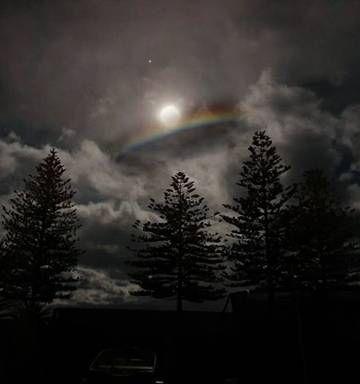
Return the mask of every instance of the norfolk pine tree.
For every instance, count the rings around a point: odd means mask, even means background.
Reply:
[[[205,300],[215,300],[221,298],[225,292],[219,287],[219,273],[222,269],[222,249],[220,245],[221,237],[217,234],[209,231],[211,224],[209,209],[204,202],[204,198],[195,193],[194,183],[183,172],[179,172],[172,177],[171,185],[164,193],[164,199],[160,202],[150,199],[149,209],[155,212],[160,218],[156,221],[136,222],[134,226],[138,233],[133,236],[133,241],[142,245],[140,248],[133,249],[137,258],[129,263],[138,269],[130,274],[134,282],[142,288],[134,294],[150,296],[157,298],[176,298],[178,312],[183,311],[183,300],[194,302],[201,302]]]
[[[350,280],[350,275],[358,269],[359,244],[356,234],[356,213],[353,209],[342,205],[324,172],[318,169],[314,169],[304,173],[302,181],[298,186],[294,199],[294,203],[289,212],[293,224],[288,227],[287,238],[289,253],[287,260],[288,279],[301,290],[328,290],[346,286]]]
[[[298,328],[298,339],[303,365],[303,382],[307,383],[307,356],[304,343],[301,298],[305,291],[321,293],[315,297],[321,300],[316,304],[317,315],[313,316],[313,321],[318,327],[317,333],[320,345],[324,345],[323,354],[332,348],[328,343],[332,330],[328,329],[327,309],[326,298],[330,289],[334,290],[347,286],[350,282],[352,273],[358,271],[359,246],[356,234],[356,215],[354,210],[342,205],[324,172],[319,169],[315,169],[305,172],[294,196],[294,201],[287,212],[289,225],[286,232],[287,254],[284,260],[284,286],[290,288],[294,296]]]
[[[232,229],[229,235],[231,242],[228,251],[228,257],[231,264],[231,268],[227,276],[233,286],[248,286],[255,285],[267,291],[269,307],[271,310],[274,299],[274,293],[281,274],[282,247],[284,239],[284,229],[283,214],[286,210],[287,203],[294,193],[294,186],[284,187],[280,179],[291,167],[284,164],[269,136],[263,131],[256,131],[253,136],[252,143],[248,149],[250,153],[249,158],[242,164],[239,181],[235,184],[241,188],[241,192],[233,198],[234,203],[225,205],[231,212],[231,215],[223,215],[224,221],[231,225]]]
[[[75,193],[70,184],[70,179],[64,178],[65,170],[54,148],[50,152],[37,167],[34,175],[29,175],[28,179],[24,180],[24,190],[15,192],[15,196],[11,199],[8,207],[3,207],[3,213],[2,222],[5,234],[2,240],[1,261],[3,269],[1,288],[1,295],[22,304],[26,310],[36,315],[40,308],[58,298],[68,298],[74,289],[76,280],[72,275],[73,269],[77,264],[77,259],[81,252],[77,247],[77,232],[79,224],[72,199]]]

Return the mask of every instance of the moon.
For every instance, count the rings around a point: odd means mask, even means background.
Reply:
[[[175,105],[173,104],[167,104],[160,109],[158,116],[159,121],[165,126],[170,126],[174,125],[180,121],[181,115],[180,109]]]

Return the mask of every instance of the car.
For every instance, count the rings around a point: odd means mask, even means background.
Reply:
[[[95,384],[100,383],[105,384],[109,383],[138,384],[164,384],[164,380],[159,376],[157,360],[157,356],[155,352],[147,348],[136,346],[102,349],[91,362],[86,375],[81,382],[84,384]]]

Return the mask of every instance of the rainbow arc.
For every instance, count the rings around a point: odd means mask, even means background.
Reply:
[[[193,113],[182,119],[176,124],[165,127],[159,126],[151,127],[141,130],[135,135],[131,137],[124,149],[124,153],[135,150],[147,145],[166,138],[178,133],[191,130],[208,127],[221,126],[238,122],[240,115],[240,111],[235,109],[215,108],[205,110]]]

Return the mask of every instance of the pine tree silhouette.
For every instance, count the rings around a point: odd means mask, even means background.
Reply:
[[[233,286],[257,285],[267,290],[269,303],[273,302],[275,289],[280,277],[280,263],[282,255],[282,245],[284,237],[284,226],[282,215],[290,198],[294,192],[294,185],[284,188],[279,178],[291,168],[284,164],[270,138],[264,131],[258,131],[253,135],[252,144],[248,147],[250,154],[248,160],[244,161],[240,173],[240,179],[236,184],[242,189],[238,196],[234,197],[234,204],[225,205],[225,207],[232,211],[231,215],[222,215],[223,219],[233,227],[229,235],[232,241],[228,251],[228,258],[232,265],[227,277]]]
[[[159,216],[159,220],[149,221],[142,223],[138,220],[133,227],[141,233],[133,235],[133,241],[144,246],[139,249],[133,249],[137,259],[129,263],[138,269],[130,274],[134,282],[142,288],[134,294],[152,296],[156,298],[176,298],[177,304],[177,311],[183,311],[183,300],[195,302],[201,302],[205,300],[216,300],[223,296],[224,291],[218,287],[219,279],[218,274],[222,269],[222,249],[220,245],[221,237],[217,234],[209,231],[211,225],[209,209],[204,202],[204,198],[195,193],[194,183],[183,172],[178,172],[172,179],[171,185],[164,193],[164,200],[160,202],[150,199],[149,209],[153,211]]]
[[[308,354],[305,347],[303,328],[304,328],[303,312],[304,308],[303,301],[305,292],[315,292],[320,294],[311,297],[316,299],[316,304],[312,313],[312,323],[316,330],[318,342],[323,346],[323,355],[333,346],[330,342],[333,329],[328,320],[329,304],[327,300],[329,291],[335,289],[344,288],[354,279],[358,279],[359,255],[359,245],[356,233],[356,214],[354,210],[341,204],[328,178],[322,170],[316,169],[305,172],[294,196],[294,202],[287,211],[287,227],[286,234],[287,252],[283,262],[283,286],[289,289],[292,293],[295,305],[298,334],[298,340],[299,350],[303,366],[303,381],[308,383]]]
[[[358,268],[359,243],[356,234],[356,217],[354,209],[342,205],[324,172],[318,169],[305,172],[302,182],[298,186],[294,204],[289,211],[292,224],[287,231],[287,239],[289,246],[289,254],[287,258],[288,279],[300,289],[312,289],[344,287],[349,281],[351,272],[355,272]]]
[[[65,170],[54,148],[37,167],[34,175],[29,175],[28,179],[24,180],[24,190],[15,192],[15,196],[11,199],[8,207],[3,206],[3,213],[2,222],[5,232],[2,242],[1,253],[2,277],[1,281],[2,295],[7,298],[19,302],[30,311],[39,312],[44,304],[50,303],[57,298],[68,298],[75,287],[76,278],[73,277],[72,272],[77,263],[77,258],[81,252],[77,247],[77,232],[79,224],[72,199],[75,193],[71,187],[69,179],[64,179]]]

